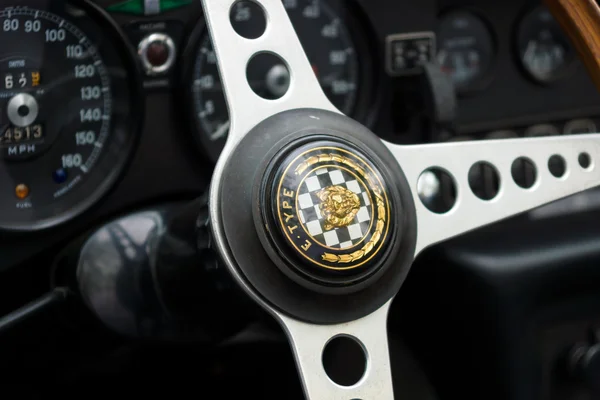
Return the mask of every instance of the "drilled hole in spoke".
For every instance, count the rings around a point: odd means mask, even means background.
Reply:
[[[551,174],[555,177],[560,178],[564,176],[567,168],[566,163],[563,157],[559,155],[552,155],[548,161],[548,167]]]
[[[290,85],[290,73],[287,65],[281,58],[274,54],[270,53],[258,53],[249,60],[247,67],[247,79],[250,86],[257,95],[268,100],[275,100],[280,98],[286,94]]]
[[[530,159],[523,157],[518,157],[513,163],[511,167],[511,172],[513,179],[516,184],[522,188],[527,189],[531,188],[535,183],[537,179],[537,172],[536,168],[534,164]]]
[[[246,0],[242,0],[233,4],[230,10],[230,21],[233,28],[237,34],[247,39],[256,39],[262,36],[266,29],[266,19],[264,10],[260,5],[253,1]]]
[[[474,194],[479,198],[483,200],[491,200],[497,196],[500,188],[500,178],[499,174],[493,165],[487,162],[476,162],[470,169],[468,175],[469,186]]]
[[[457,194],[456,185],[453,178],[445,171],[440,168],[434,167],[426,170],[421,174],[417,182],[417,190],[420,200],[427,209],[435,213],[442,214],[451,210],[455,206]]]
[[[325,347],[322,357],[323,366],[328,376],[332,381],[341,386],[351,386],[360,381],[366,371],[367,361],[365,350],[362,344],[355,338],[348,336],[339,336],[330,340]]]
[[[587,153],[584,152],[579,154],[578,159],[579,165],[584,169],[590,169],[592,165],[591,158],[588,153]]]

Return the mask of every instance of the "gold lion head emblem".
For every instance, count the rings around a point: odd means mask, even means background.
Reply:
[[[353,192],[341,186],[331,186],[321,190],[317,193],[317,197],[322,201],[319,205],[321,213],[325,219],[324,230],[330,230],[334,228],[339,228],[347,226],[353,221],[360,208],[360,201],[358,196]]]

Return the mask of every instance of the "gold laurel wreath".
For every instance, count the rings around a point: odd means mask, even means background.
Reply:
[[[385,205],[380,187],[374,182],[372,177],[361,167],[352,160],[340,155],[328,153],[310,157],[296,167],[295,172],[296,176],[302,174],[306,169],[315,164],[323,162],[337,162],[348,166],[353,169],[359,174],[364,177],[376,198],[378,218],[374,232],[370,240],[360,249],[351,253],[338,255],[330,253],[322,253],[322,260],[334,263],[349,263],[359,260],[372,251],[381,238],[384,229],[386,218]]]

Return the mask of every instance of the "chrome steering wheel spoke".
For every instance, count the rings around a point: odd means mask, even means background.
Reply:
[[[258,39],[245,39],[236,33],[230,21],[230,11],[236,0],[201,0],[217,58],[231,119],[228,140],[215,169],[211,190],[211,219],[217,222],[220,218],[220,195],[225,165],[236,146],[256,125],[274,115],[287,110],[303,109],[320,109],[340,114],[324,94],[300,43],[281,0],[260,0],[267,22],[266,32]],[[386,328],[387,316],[391,298],[375,311],[355,320],[339,324],[314,324],[301,321],[277,310],[263,300],[235,267],[236,262],[229,252],[222,226],[214,223],[215,244],[237,281],[254,299],[277,318],[287,333],[294,352],[307,399],[347,400],[352,399],[393,399],[393,393]],[[351,337],[360,342],[365,352],[366,368],[363,377],[354,385],[346,387],[334,383],[325,372],[322,359],[324,349],[328,342],[339,335]],[[253,92],[246,78],[246,66],[254,55],[266,52],[275,54],[283,59],[290,73],[290,83],[287,93],[277,100],[266,100]]]
[[[307,399],[347,400],[352,399],[371,399],[394,400],[387,333],[387,317],[391,300],[379,309],[367,316],[347,323],[332,325],[318,325],[310,324],[296,320],[282,314],[279,317],[290,340],[301,377]],[[333,338],[344,336],[357,341],[363,348],[366,360],[364,373],[361,379],[355,384],[351,386],[342,386],[337,384],[330,379],[325,371],[322,356],[326,346]]]
[[[585,134],[561,137],[549,137],[518,139],[507,139],[406,146],[387,144],[401,166],[409,182],[417,211],[418,229],[416,254],[431,245],[472,230],[521,213],[554,201],[600,185],[600,134]],[[435,213],[426,208],[419,198],[417,186],[420,175],[431,167],[439,168],[447,172],[453,179],[457,191],[456,201],[451,210],[442,214]],[[499,176],[499,191],[493,199],[483,200],[477,197],[470,188],[468,178],[470,167],[479,162],[491,164],[496,170]],[[512,176],[511,169],[514,161],[520,158],[529,160],[535,168],[536,178],[531,187],[523,188],[516,183]],[[563,158],[566,167],[563,175],[559,177],[553,176],[549,169],[549,160],[553,155]],[[590,164],[585,168],[579,164],[579,157],[586,157]]]

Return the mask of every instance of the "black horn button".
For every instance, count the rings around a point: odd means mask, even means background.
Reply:
[[[298,109],[279,113],[258,124],[236,146],[223,168],[223,179],[215,192],[218,209],[215,234],[219,235],[244,285],[278,310],[300,320],[327,324],[351,321],[375,311],[396,294],[407,274],[413,259],[416,243],[416,212],[411,191],[401,168],[393,155],[379,138],[362,125],[340,114],[314,109]]]
[[[391,217],[393,210],[386,185],[376,166],[359,149],[334,141],[317,141],[284,150],[271,162],[262,190],[261,212],[266,226],[266,234],[284,262],[276,263],[285,274],[299,283],[307,281],[327,286],[349,286],[364,280],[376,272],[383,265],[382,260],[391,242],[390,237],[395,228]]]

